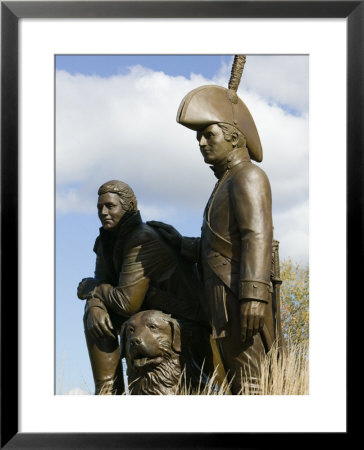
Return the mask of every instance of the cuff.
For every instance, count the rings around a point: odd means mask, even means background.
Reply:
[[[87,299],[86,306],[86,310],[87,310],[92,307],[98,307],[104,310],[106,310],[106,306],[104,304],[100,299],[94,297],[92,298]]]
[[[102,284],[97,285],[90,293],[88,298],[95,298],[102,300],[107,298],[110,291],[111,288],[112,290],[112,286],[110,284],[106,283],[102,283]]]
[[[239,299],[243,300],[244,299],[250,299],[263,301],[268,303],[270,301],[272,292],[272,287],[270,283],[263,282],[259,281],[240,281],[239,288]]]

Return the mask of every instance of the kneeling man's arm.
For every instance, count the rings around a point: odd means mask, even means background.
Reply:
[[[137,246],[132,246],[125,254],[119,276],[119,281],[117,286],[105,283],[99,285],[92,291],[92,297],[102,302],[109,309],[117,314],[125,317],[129,317],[139,311],[145,298],[152,278],[157,278],[164,274],[168,274],[168,270],[174,267],[174,262],[171,254],[165,251],[165,250],[156,239],[150,239]]]

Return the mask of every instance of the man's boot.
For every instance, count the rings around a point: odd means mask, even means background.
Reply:
[[[95,385],[95,395],[122,395],[125,391],[122,366],[120,357],[119,344],[117,337],[113,339],[109,337],[97,338],[97,339],[90,335],[86,329],[85,334],[92,369]]]

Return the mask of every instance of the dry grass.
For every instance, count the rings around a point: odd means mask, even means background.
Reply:
[[[238,395],[308,395],[309,391],[309,373],[308,350],[307,346],[294,343],[288,342],[286,355],[283,357],[279,355],[277,346],[273,346],[270,352],[266,355],[261,364],[261,372],[258,392],[250,386],[248,382],[244,383],[241,390]],[[217,386],[216,379],[216,373],[214,373],[210,380],[205,384],[200,380],[199,386],[194,389],[187,385],[184,375],[180,379],[178,395],[230,395],[229,383],[226,377],[220,387]]]
[[[110,388],[110,384],[106,383],[100,388],[99,396],[100,395],[117,395],[116,390],[117,389],[114,389]],[[124,393],[120,395],[127,395]]]
[[[179,381],[177,395],[226,395],[230,394],[230,384],[226,377],[222,382],[220,386],[217,381],[218,377],[216,369],[211,378],[207,382],[203,382],[203,377],[201,376],[197,387],[193,388],[190,384],[188,384],[185,376],[185,372],[182,373]]]
[[[256,387],[252,389],[248,382],[243,384],[241,391],[238,395],[309,395],[309,372],[308,349],[307,343],[297,343],[288,338],[287,343],[287,351],[284,357],[279,354],[277,346],[273,346],[271,350],[264,358],[261,364],[261,372],[258,393]],[[201,376],[198,386],[193,388],[188,384],[184,372],[180,378],[177,395],[231,395],[229,381],[225,378],[219,386],[217,381],[218,377],[217,370],[207,382],[203,382],[203,377]],[[101,389],[100,395],[112,395],[116,393],[110,391],[110,386],[105,386],[105,389]],[[128,392],[122,395],[129,395]]]
[[[292,344],[288,346],[286,357],[279,357],[278,352],[275,346],[266,357],[262,365],[260,382],[262,390],[262,395],[309,395],[309,372],[308,349],[306,345]]]

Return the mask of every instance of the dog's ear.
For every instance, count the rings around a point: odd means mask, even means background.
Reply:
[[[125,321],[122,326],[121,328],[120,335],[120,359],[125,358],[126,354],[126,328],[128,321]]]
[[[175,352],[176,353],[181,353],[181,335],[180,326],[177,320],[176,320],[172,318],[168,319],[168,321],[169,325],[170,323],[172,334],[172,348]]]

